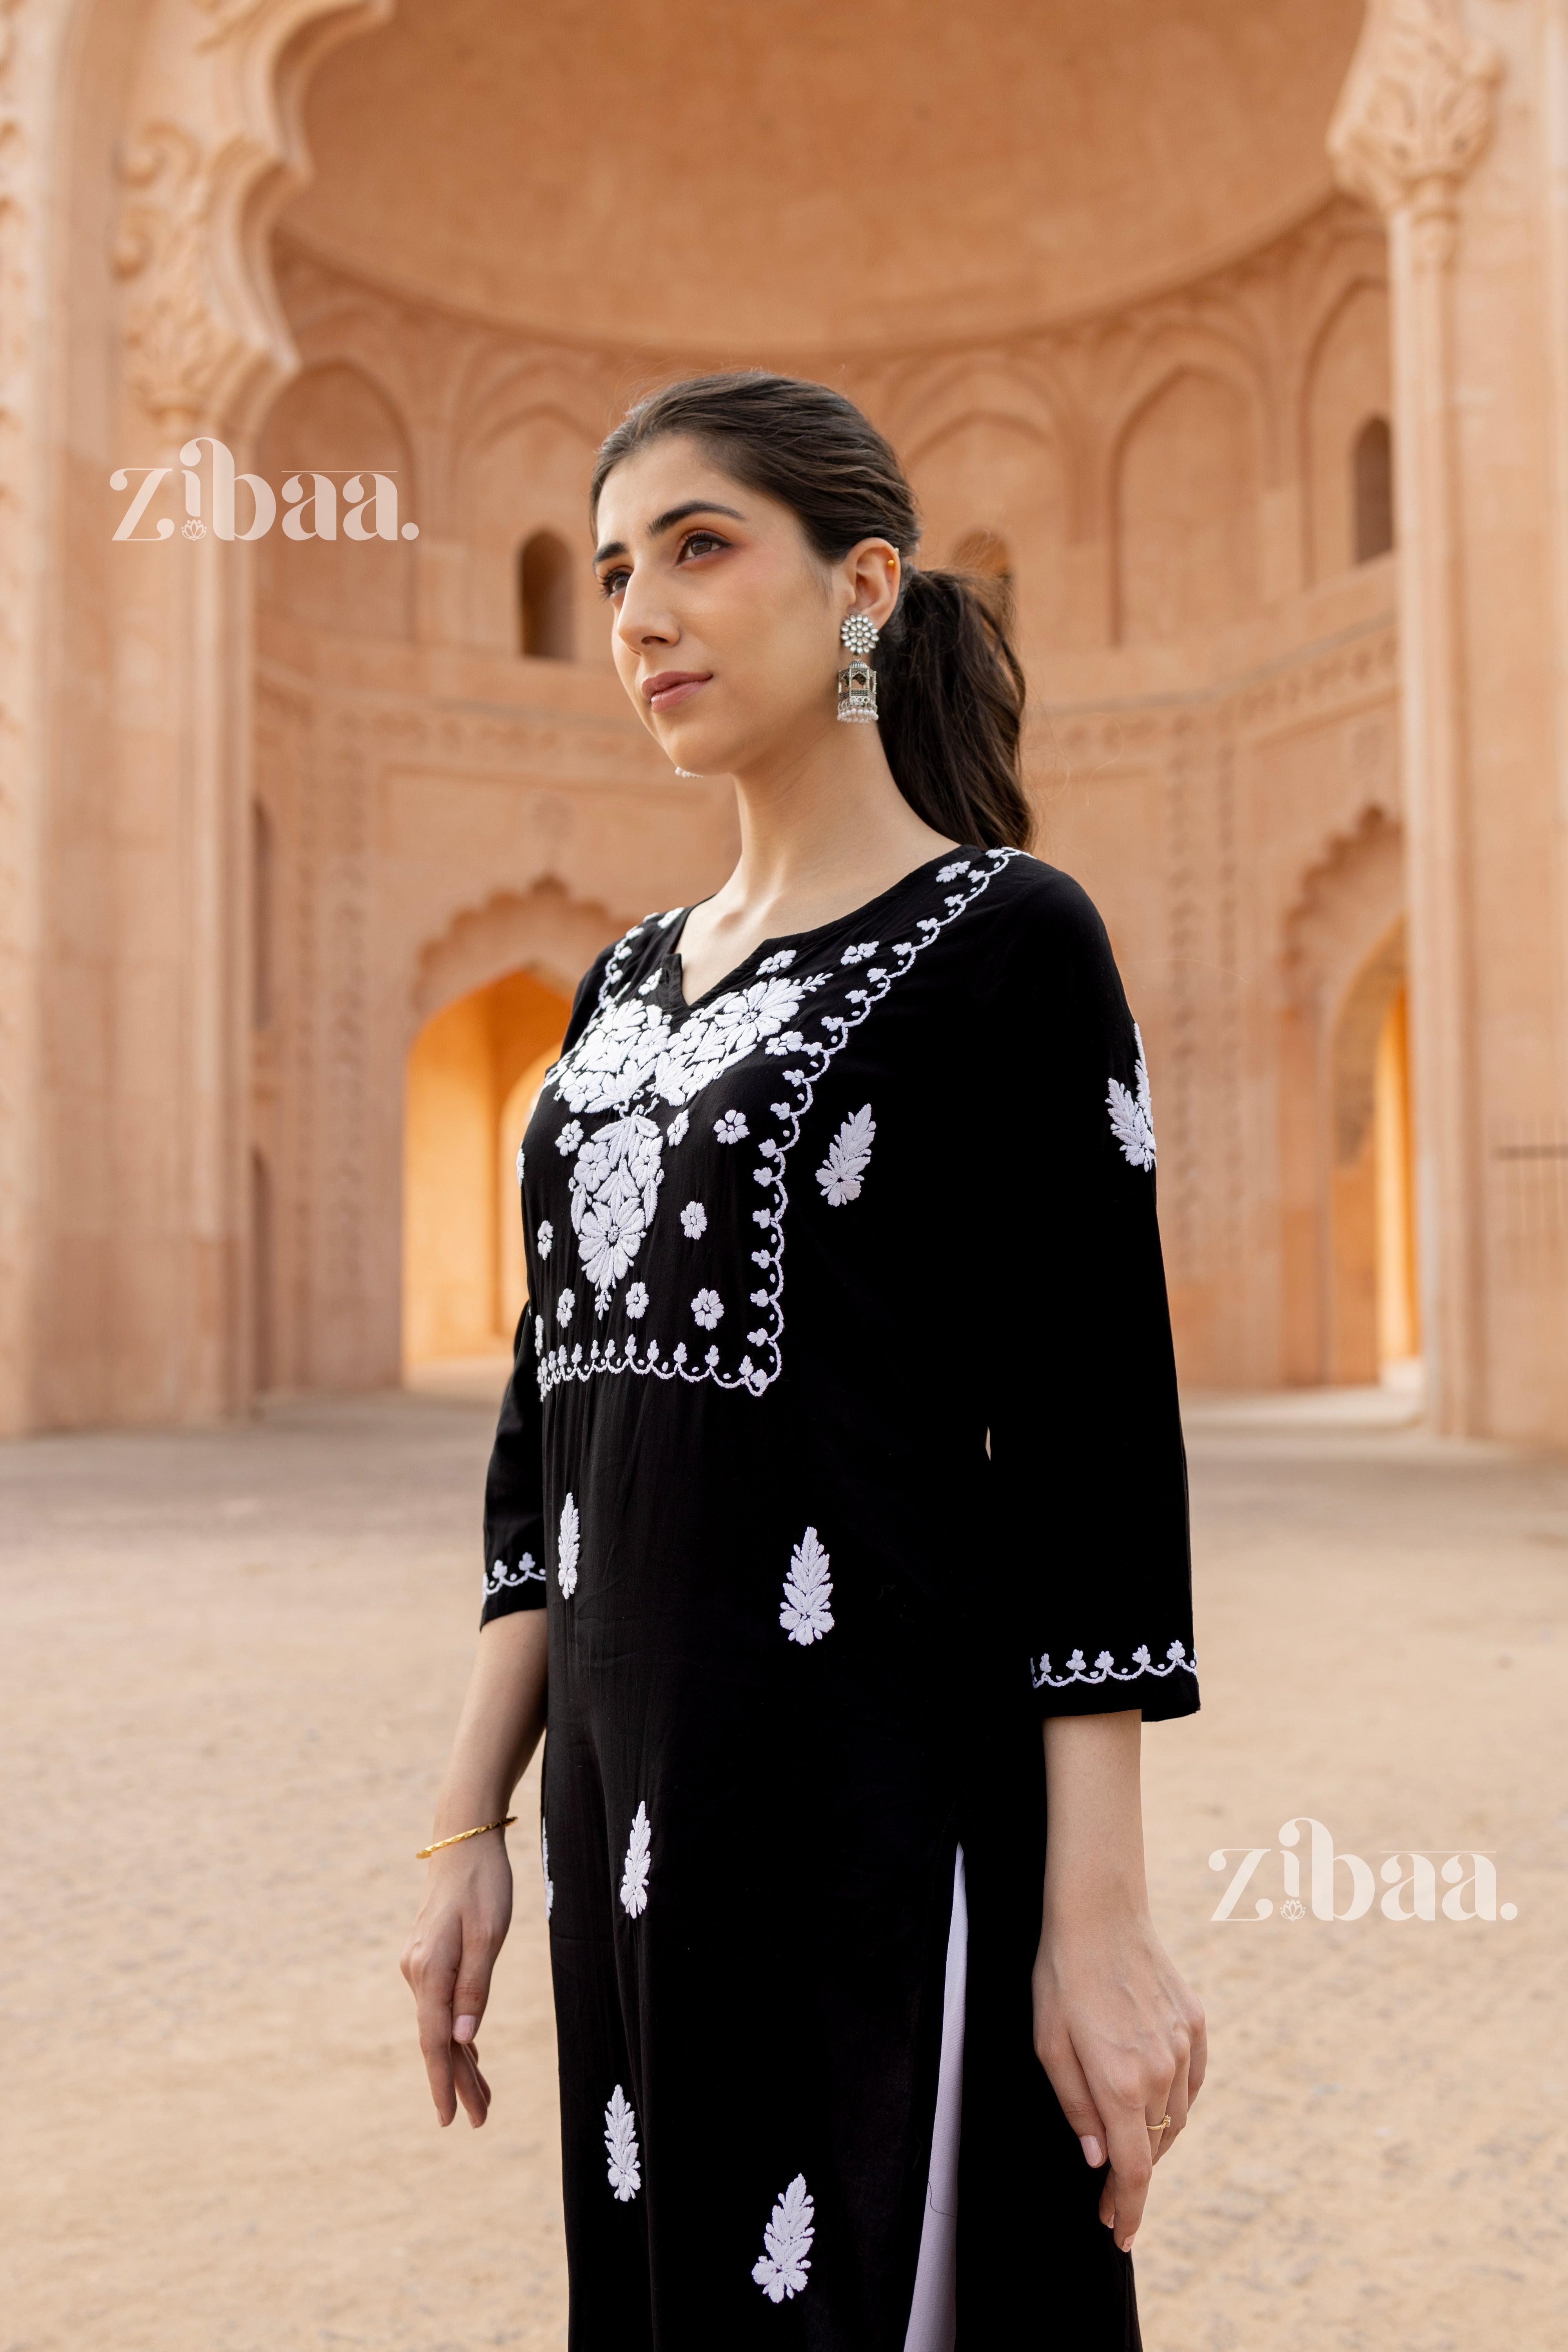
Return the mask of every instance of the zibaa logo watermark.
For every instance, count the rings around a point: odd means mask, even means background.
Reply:
[[[181,469],[184,514],[179,535],[191,541],[206,537],[209,528],[200,467],[202,444],[210,448],[211,534],[220,541],[252,541],[265,537],[279,519],[279,499],[271,485],[258,474],[237,471],[233,452],[220,440],[203,434],[185,443],[179,451],[180,467],[117,467],[110,477],[110,488],[123,494],[140,475],[131,503],[111,536],[116,542],[164,543],[175,536],[176,523],[167,513],[158,516],[149,530],[140,528],[166,481]],[[335,541],[342,537],[359,542],[417,540],[420,527],[413,521],[399,521],[396,474],[372,469],[346,468],[294,471],[281,485],[283,536],[295,541]],[[237,528],[237,493],[247,492],[251,509],[244,528]]]
[[[1517,1904],[1498,1902],[1497,1869],[1488,1850],[1384,1849],[1378,1875],[1386,1886],[1377,1908],[1389,1920],[1513,1921],[1518,1916]],[[1288,1820],[1279,1829],[1279,1917],[1294,1921],[1309,1916],[1323,1921],[1352,1922],[1371,1914],[1378,1888],[1371,1864],[1356,1853],[1336,1850],[1331,1832],[1321,1821],[1306,1816]],[[1209,1869],[1232,1874],[1211,1916],[1212,1921],[1249,1924],[1276,1915],[1275,1898],[1253,1889],[1276,1850],[1273,1846],[1218,1847],[1209,1855]],[[1310,1833],[1307,1894],[1303,1899],[1300,1842],[1303,1830]],[[1239,1907],[1250,1891],[1251,1910]],[[1342,1891],[1347,1898],[1343,1909],[1336,1907]],[[1439,1879],[1446,1889],[1438,1902]]]

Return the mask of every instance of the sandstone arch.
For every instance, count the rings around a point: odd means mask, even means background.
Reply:
[[[602,949],[628,927],[600,904],[574,899],[563,884],[550,877],[525,892],[501,892],[455,917],[443,932],[419,951],[406,999],[405,1043],[416,1028],[448,1003],[515,971],[530,971],[570,1003],[582,974]]]

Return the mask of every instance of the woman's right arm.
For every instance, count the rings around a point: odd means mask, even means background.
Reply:
[[[476,2127],[484,2122],[491,2095],[478,2065],[475,2038],[486,2007],[492,1969],[510,1921],[512,1881],[503,1832],[498,1831],[443,1849],[429,1859],[424,1898],[402,1956],[401,1969],[416,1997],[420,2043],[439,2121],[448,2126],[460,2102]],[[433,1841],[504,1816],[544,1728],[547,1669],[545,1610],[532,1607],[493,1618],[484,1627],[436,1811]]]

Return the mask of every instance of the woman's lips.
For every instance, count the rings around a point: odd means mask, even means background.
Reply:
[[[710,677],[710,673],[673,672],[658,673],[644,682],[641,690],[653,711],[666,715],[690,698]]]

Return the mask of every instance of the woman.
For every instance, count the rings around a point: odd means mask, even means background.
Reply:
[[[1142,1049],[1098,916],[1072,881],[1024,854],[1030,821],[1019,772],[1022,673],[979,583],[912,567],[919,520],[892,450],[849,401],[824,387],[757,373],[680,383],[637,406],[603,446],[593,483],[595,564],[622,684],[678,768],[736,780],[741,859],[712,899],[638,923],[588,972],[519,1156],[530,1291],[487,1486],[484,1631],[437,1811],[428,1886],[405,1958],[437,2113],[483,2122],[489,2098],[474,2044],[511,1899],[500,1818],[549,1715],[542,1845],[558,2026],[573,2347],[805,2345],[834,2352],[1068,2344],[1078,2352],[1139,2343],[1129,2252],[1154,2162],[1180,2133],[1205,2069],[1203,2012],[1154,1938],[1144,1894],[1138,1785],[1140,1723],[1194,1710],[1184,1459],[1154,1203],[1154,1141]]]

